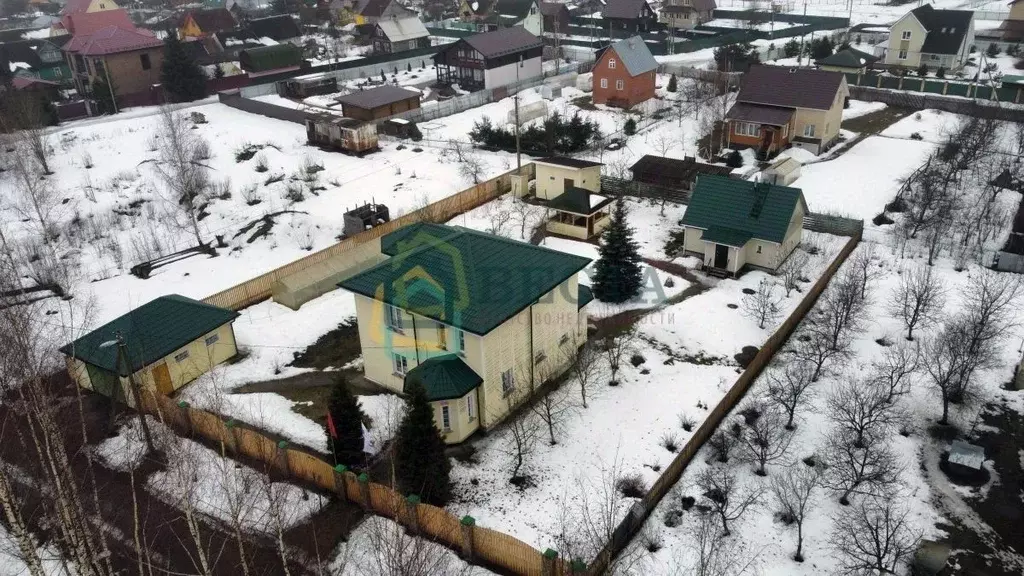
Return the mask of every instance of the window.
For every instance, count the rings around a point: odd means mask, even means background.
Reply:
[[[616,80],[616,90],[620,91],[624,89],[624,81],[622,80]]]
[[[444,350],[448,350],[447,339],[447,331],[446,327],[442,325],[437,325],[437,335],[438,345],[439,349]]]
[[[205,340],[205,344],[206,346],[210,346],[218,342],[219,340],[219,336],[218,334],[214,334],[210,336],[208,336]]]
[[[603,77],[600,81],[600,87],[603,89],[607,89],[608,85],[608,79]]]
[[[393,353],[393,360],[394,374],[401,376],[405,376],[407,372],[407,359],[403,356],[397,353]]]
[[[907,50],[899,50],[898,55],[898,59],[902,60],[906,60],[907,58]]]
[[[174,357],[175,361],[180,363],[189,358],[189,352],[186,350],[178,354]]]
[[[815,125],[811,124],[804,125],[804,130],[803,135],[806,137],[814,137],[815,133]]]
[[[457,330],[456,335],[458,350],[459,355],[465,356],[465,334],[463,330]]]
[[[932,54],[930,55],[929,56],[930,60],[935,61],[939,60],[940,56],[936,54]]]
[[[911,33],[913,33],[909,30],[906,30],[902,32],[901,39],[904,40],[910,40],[911,38]]]
[[[546,359],[546,354],[542,351],[538,352],[535,356],[535,365],[539,365],[541,363]]]
[[[151,70],[151,62],[149,54],[140,54],[140,60],[141,66],[143,70]]]
[[[472,421],[475,417],[476,391],[472,390],[466,399],[466,407],[469,420]]]
[[[561,337],[560,341],[560,345],[564,345],[568,343],[570,339],[569,335],[567,334],[566,334]]]
[[[503,396],[507,396],[511,394],[514,390],[514,380],[511,368],[509,370],[502,372],[501,376],[502,388]]]
[[[754,123],[736,122],[735,124],[734,133],[738,135],[749,136],[758,136],[760,132],[760,126]]]
[[[613,58],[609,58],[608,63],[608,68],[611,69],[615,69],[616,67],[616,60]]]
[[[762,252],[762,247],[761,245],[757,245],[756,252],[757,254],[761,254]]]
[[[447,432],[451,431],[450,420],[450,410],[449,405],[443,404],[441,408],[443,431]]]
[[[385,305],[387,308],[386,312],[387,316],[386,321],[387,326],[392,330],[396,332],[402,332],[402,328],[403,322],[401,309],[391,305]]]

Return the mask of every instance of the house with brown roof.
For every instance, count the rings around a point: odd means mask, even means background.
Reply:
[[[648,31],[654,28],[657,23],[657,16],[646,0],[608,0],[602,12],[605,23],[605,28],[624,31],[631,34]]]
[[[729,176],[733,170],[728,167],[698,162],[695,157],[687,157],[679,159],[650,155],[645,155],[630,167],[633,181],[645,184],[688,191],[692,189],[697,179],[703,175],[710,175]]]
[[[223,32],[235,29],[237,25],[234,15],[228,10],[223,8],[190,11],[183,18],[178,28],[179,37],[183,39],[206,38],[218,32]]]
[[[659,11],[659,21],[673,28],[680,29],[692,29],[713,19],[713,12],[717,7],[715,0],[666,0]]]
[[[538,37],[520,27],[511,27],[466,37],[443,47],[433,58],[436,68],[437,82],[444,84],[457,84],[462,88],[468,90],[490,89],[515,84],[541,75],[543,43]]]
[[[430,45],[429,34],[424,25],[416,15],[406,17],[392,17],[379,20],[372,36],[373,54],[387,54],[426,47]]]
[[[152,87],[161,83],[160,72],[164,48],[164,43],[149,30],[108,26],[88,34],[76,34],[63,48],[75,84],[80,94],[88,96],[93,94],[96,83],[107,84],[115,97],[115,111],[123,107],[155,104],[158,98]]]
[[[342,113],[346,117],[364,121],[369,121],[388,117],[403,112],[419,108],[421,93],[419,92],[392,85],[384,85],[372,89],[357,91],[338,97],[336,101],[342,105]]]
[[[658,65],[643,39],[638,36],[634,36],[627,39],[621,40],[598,50],[593,70],[593,103],[614,106],[628,109],[655,96],[655,77]]]
[[[568,34],[571,15],[565,3],[556,2],[540,2],[539,6],[542,17],[542,27],[544,33],[549,33]]]
[[[842,115],[849,92],[843,73],[822,70],[761,65],[752,67],[744,76],[735,103],[726,115],[728,146],[734,148],[755,148],[762,157],[768,157],[789,146],[797,146],[818,154],[830,148],[838,139]]]
[[[601,189],[601,163],[566,157],[547,157],[534,160],[536,170],[534,194],[554,214],[545,226],[548,232],[578,239],[587,240],[600,235],[610,222],[610,210],[611,198],[599,194]]]

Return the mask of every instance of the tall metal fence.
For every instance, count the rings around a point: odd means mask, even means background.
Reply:
[[[941,96],[950,96],[1005,103],[1024,103],[1024,87],[1009,84],[996,87],[987,84],[950,79],[939,79],[927,77],[893,75],[878,71],[870,71],[863,73],[845,73],[849,87],[859,87],[902,91]]]
[[[989,118],[1017,122],[1024,122],[1024,107],[1006,103],[982,99],[972,99],[964,97],[945,96],[938,94],[927,94],[859,86],[850,86],[850,97],[859,100],[883,102],[890,106],[922,110],[927,109],[935,109],[982,118]]]
[[[642,527],[648,517],[681,477],[694,457],[728,415],[744,397],[750,387],[775,355],[783,347],[802,319],[812,308],[834,275],[856,247],[861,238],[859,234],[851,238],[786,320],[763,345],[754,358],[716,407],[711,411],[706,419],[649,490],[634,506],[617,527],[610,541],[591,564],[587,572],[594,576],[603,574],[617,554],[623,550]]]

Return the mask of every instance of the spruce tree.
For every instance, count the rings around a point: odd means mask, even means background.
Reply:
[[[184,46],[175,33],[171,32],[167,36],[165,43],[164,57],[161,69],[161,81],[164,89],[172,102],[190,102],[206,96],[207,78],[203,71],[192,56],[187,52]]]
[[[396,479],[402,493],[419,495],[423,501],[442,505],[450,498],[450,464],[445,453],[445,444],[434,422],[434,411],[427,399],[425,388],[418,384],[412,384],[408,387],[406,412],[396,434],[394,458]]]
[[[328,449],[333,451],[337,463],[349,466],[362,466],[364,462],[364,440],[362,423],[364,416],[356,398],[350,390],[344,376],[337,376],[328,403],[328,410],[338,438],[332,438],[328,427]]]
[[[673,73],[670,77],[667,87],[667,91],[672,93],[677,92],[678,87],[677,84],[677,76]]]
[[[599,250],[600,256],[596,264],[592,290],[599,300],[610,303],[622,303],[638,295],[642,287],[643,277],[639,245],[633,237],[634,229],[627,224],[627,211],[621,197],[616,203],[610,224],[603,233]]]

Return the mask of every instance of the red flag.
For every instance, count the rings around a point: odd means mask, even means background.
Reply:
[[[338,436],[332,416],[330,412],[328,412],[327,417],[327,424],[329,432],[331,437],[337,439]]]

